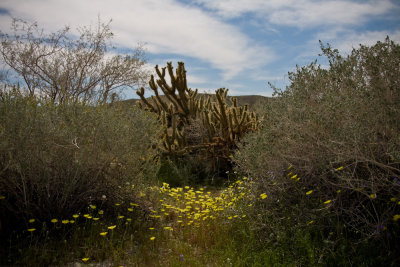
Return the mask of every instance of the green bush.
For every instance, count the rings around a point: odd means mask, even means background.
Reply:
[[[399,223],[394,216],[400,213],[400,124],[400,47],[388,38],[383,42],[379,42],[371,47],[361,46],[346,57],[341,56],[336,49],[321,45],[322,51],[329,61],[329,69],[322,68],[316,61],[305,67],[297,67],[296,72],[288,73],[292,84],[283,91],[274,88],[277,96],[274,100],[265,104],[259,112],[264,116],[263,128],[260,132],[246,137],[235,155],[235,160],[239,169],[258,181],[254,190],[268,194],[269,204],[258,209],[268,209],[269,223],[282,224],[283,218],[291,218],[291,227],[308,229],[313,228],[320,232],[320,240],[332,240],[332,234],[338,240],[342,240],[342,234],[346,234],[346,240],[353,245],[362,242],[376,242],[375,251],[394,251],[398,240]]]
[[[45,100],[24,96],[16,89],[12,91],[2,90],[0,102],[0,196],[0,217],[2,230],[13,230],[23,226],[30,218],[34,218],[39,222],[48,222],[53,218],[71,218],[72,214],[84,212],[89,203],[100,206],[104,209],[122,199],[134,199],[148,179],[154,179],[159,166],[154,159],[157,151],[153,149],[157,144],[159,130],[155,116],[139,109],[106,105],[91,106],[73,102],[58,104]]]

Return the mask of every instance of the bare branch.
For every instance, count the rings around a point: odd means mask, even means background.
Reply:
[[[1,34],[0,55],[4,62],[18,75],[31,95],[36,94],[48,97],[55,101],[60,102],[70,99],[77,101],[100,101],[105,102],[116,97],[116,91],[121,88],[134,88],[139,86],[143,80],[148,80],[148,73],[144,69],[144,51],[142,46],[136,47],[132,55],[123,56],[119,55],[111,56],[106,55],[110,45],[110,41],[113,35],[110,29],[110,23],[103,24],[99,21],[95,28],[89,27],[78,28],[79,38],[72,38],[68,26],[52,34],[47,34],[34,23],[30,24],[21,20],[14,20],[12,25],[13,35]]]

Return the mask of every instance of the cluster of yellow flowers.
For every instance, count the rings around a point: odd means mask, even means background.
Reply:
[[[220,191],[208,191],[203,188],[196,189],[188,186],[175,188],[166,183],[159,187],[151,187],[150,189],[157,194],[160,204],[152,213],[150,217],[161,220],[166,225],[162,229],[173,232],[175,228],[180,228],[192,226],[200,227],[218,218],[218,223],[229,223],[230,220],[247,218],[245,206],[252,207],[256,199],[262,201],[268,197],[266,193],[255,195],[251,188],[252,182],[245,177],[237,180],[224,190]],[[102,219],[104,212],[95,205],[91,204],[88,207],[88,213],[84,214],[73,214],[72,218],[59,220],[55,218],[50,221],[54,225],[61,223],[63,225],[73,224],[80,218],[84,218],[84,220],[95,222]],[[131,215],[135,207],[139,207],[139,204],[132,203],[121,205],[121,203],[115,203],[115,206],[121,209],[121,214],[117,216],[117,221],[116,225],[108,226],[100,235],[106,237],[109,231],[115,228],[123,222],[128,223],[132,221]],[[288,177],[295,182],[299,182],[301,178],[290,165],[288,168]],[[32,233],[37,230],[34,227],[36,220],[32,218],[28,221],[30,226],[27,231]],[[335,199],[327,199],[322,202],[327,209],[335,202]],[[305,189],[305,195],[311,197],[316,189]],[[396,214],[393,218],[395,222],[400,219],[400,215]],[[337,172],[341,171],[345,168],[341,166],[333,170]],[[378,196],[374,193],[369,195],[370,199],[374,199]],[[396,198],[392,197],[389,201],[400,203]],[[336,193],[338,194],[342,193],[340,189]],[[313,224],[315,221],[311,221],[307,224]],[[155,240],[154,235],[149,240]],[[152,226],[149,230],[155,230]]]
[[[240,219],[246,218],[245,212],[239,204],[242,200],[250,202],[257,198],[251,194],[250,183],[246,177],[244,177],[231,184],[226,190],[214,192],[207,191],[203,188],[195,189],[189,186],[172,188],[169,184],[165,183],[160,187],[152,187],[152,190],[160,194],[159,196],[161,204],[159,208],[153,211],[152,218],[156,218],[170,225],[174,225],[179,228],[192,226],[199,227],[206,225],[210,222],[218,218],[224,218],[231,220],[235,218]],[[263,193],[257,199],[263,199],[267,198],[267,194]],[[165,226],[164,230],[174,231],[171,226]],[[155,240],[154,235],[149,240]],[[155,228],[149,228],[151,231]],[[251,202],[248,206],[252,206]]]

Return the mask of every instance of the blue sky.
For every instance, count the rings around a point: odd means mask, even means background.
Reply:
[[[167,61],[172,61],[176,67],[177,61],[183,61],[187,70],[189,87],[211,92],[221,87],[230,88],[230,95],[244,95],[255,94],[268,96],[272,94],[267,82],[283,87],[288,83],[287,72],[295,69],[296,65],[305,65],[318,58],[320,40],[324,43],[329,43],[343,54],[349,53],[353,47],[357,47],[360,43],[371,45],[389,35],[395,42],[400,42],[400,1],[395,0],[203,0],[62,0],[0,0],[0,31],[9,32],[12,17],[34,22],[49,31],[55,31],[67,25],[74,29],[80,26],[95,24],[100,16],[103,22],[112,19],[111,28],[115,35],[113,42],[122,51],[128,51],[139,43],[145,43],[149,68],[156,65],[165,66]],[[136,97],[133,91],[126,91],[126,98]]]

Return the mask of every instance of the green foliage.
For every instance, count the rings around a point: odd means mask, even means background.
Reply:
[[[292,218],[292,228],[302,230],[311,228],[317,230],[318,241],[327,251],[321,254],[322,260],[326,259],[335,254],[354,262],[361,259],[355,255],[372,255],[385,253],[387,262],[394,261],[397,256],[393,253],[398,247],[398,237],[399,225],[394,216],[400,213],[400,186],[399,182],[400,170],[400,68],[400,46],[387,38],[384,42],[379,42],[372,47],[362,46],[358,49],[354,49],[350,55],[343,57],[329,46],[321,46],[323,54],[329,58],[329,69],[321,68],[316,61],[305,67],[297,67],[297,71],[289,74],[291,85],[284,91],[275,89],[277,97],[272,101],[267,102],[260,111],[264,118],[263,129],[259,132],[246,137],[235,156],[238,169],[245,172],[257,181],[254,187],[255,192],[266,192],[270,199],[269,204],[258,208],[260,213],[268,209],[269,223],[274,226],[282,224],[283,218]],[[375,254],[368,253],[371,246],[363,244],[374,244]],[[344,246],[348,250],[340,254],[340,248]]]
[[[91,106],[65,102],[61,104],[22,95],[18,90],[5,91],[1,92],[0,107],[0,190],[0,215],[2,231],[27,228],[26,222],[31,218],[35,218],[38,223],[48,222],[53,218],[69,218],[74,214],[85,211],[89,203],[100,206],[105,210],[116,202],[122,199],[137,199],[138,191],[154,177],[157,171],[157,163],[154,159],[156,152],[152,147],[156,145],[159,130],[156,117],[139,109],[104,105]]]

